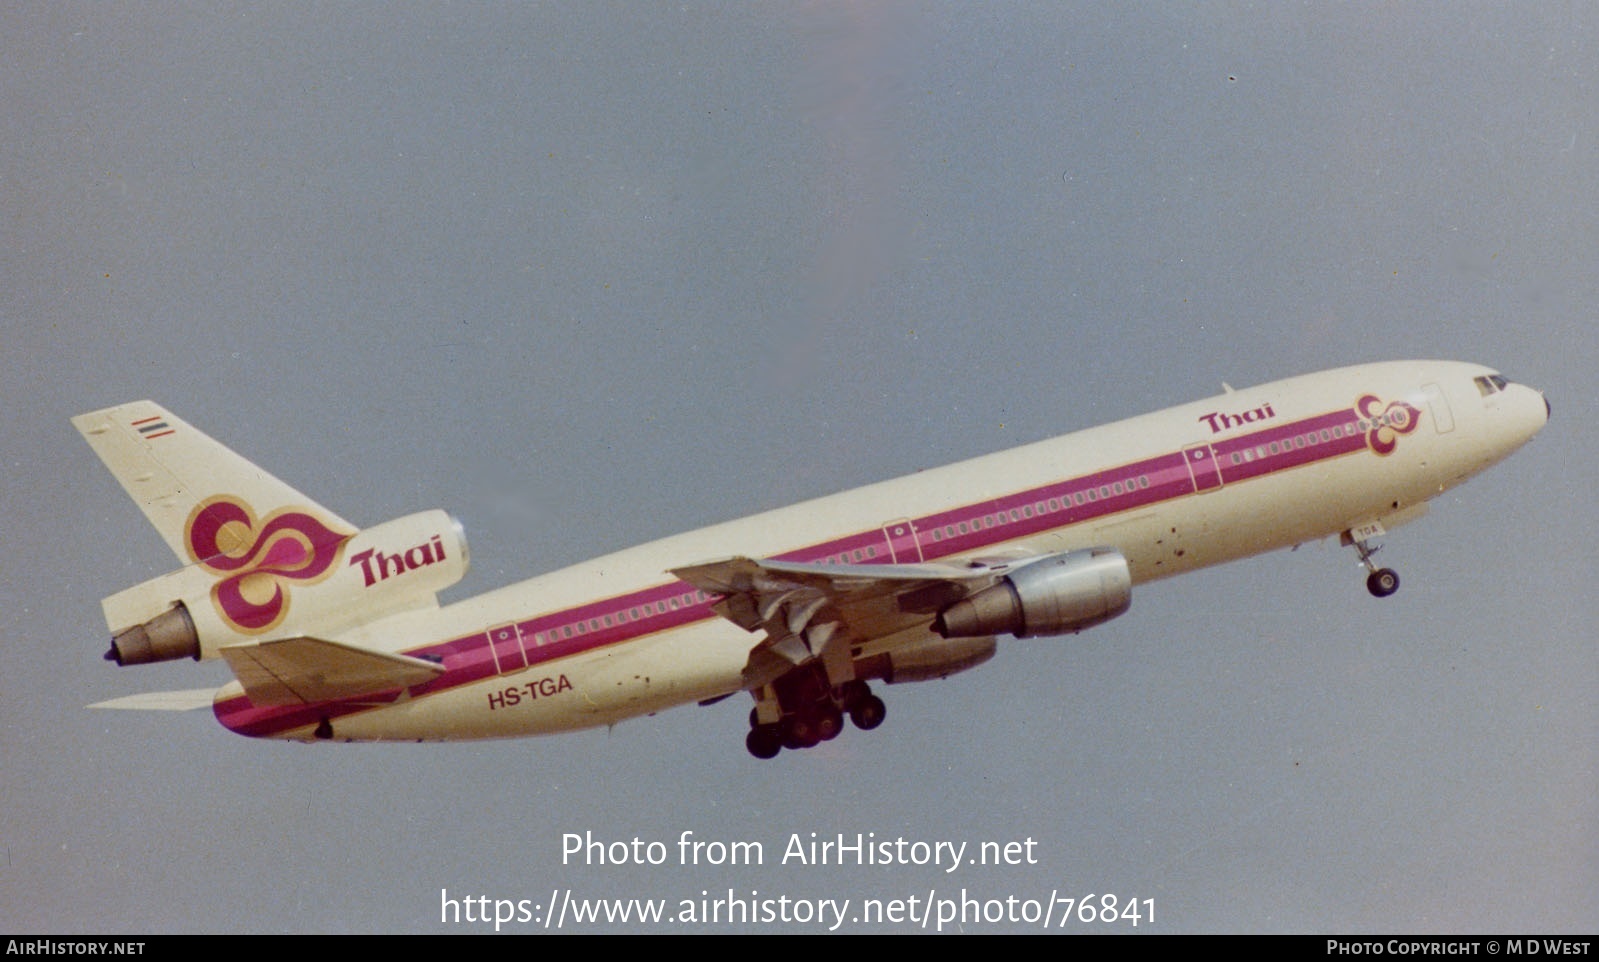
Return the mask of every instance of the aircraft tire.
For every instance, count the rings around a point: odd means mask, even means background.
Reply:
[[[829,707],[821,710],[816,722],[816,729],[820,741],[829,741],[835,738],[842,732],[844,725],[843,714],[838,708]]]
[[[799,714],[785,716],[780,725],[782,747],[794,750],[803,749],[815,746],[819,740],[816,723],[812,719]]]
[[[858,729],[865,730],[871,730],[881,725],[886,717],[886,704],[876,696],[867,696],[858,703],[850,713],[851,720]]]
[[[1400,583],[1399,575],[1392,569],[1383,568],[1371,573],[1367,580],[1367,586],[1370,593],[1375,597],[1384,598],[1392,595],[1398,590]]]
[[[773,725],[762,725],[751,728],[746,738],[746,746],[751,755],[759,759],[769,759],[775,757],[782,749],[782,739],[777,727]]]

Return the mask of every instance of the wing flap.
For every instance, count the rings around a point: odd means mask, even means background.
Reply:
[[[346,699],[422,684],[445,672],[443,665],[400,654],[388,653],[336,641],[301,636],[222,647],[220,651],[252,702],[259,706],[297,705]]]
[[[957,566],[932,563],[905,565],[821,564],[737,557],[671,570],[674,576],[708,593],[723,596],[712,608],[726,619],[753,633],[764,631],[764,637],[754,645],[744,671],[746,684],[758,684],[788,669],[822,657],[831,645],[846,644],[874,648],[887,638],[907,644],[930,637],[932,619],[941,609],[991,584],[1012,567],[1011,562]]]

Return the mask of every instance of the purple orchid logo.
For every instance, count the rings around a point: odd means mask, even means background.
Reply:
[[[260,633],[281,624],[289,609],[288,585],[317,583],[333,572],[345,544],[353,535],[335,532],[307,512],[283,508],[258,521],[249,506],[226,496],[205,502],[196,509],[187,526],[187,543],[192,559],[221,578],[212,588],[212,598],[219,613],[227,623],[247,633]]]
[[[1365,395],[1357,402],[1356,409],[1364,426],[1367,444],[1373,452],[1381,456],[1389,455],[1396,449],[1399,436],[1411,434],[1420,424],[1420,411],[1410,404],[1400,401],[1390,403],[1384,408],[1380,399],[1374,395]]]

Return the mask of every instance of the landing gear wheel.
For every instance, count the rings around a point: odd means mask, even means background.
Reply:
[[[784,748],[796,750],[815,746],[819,740],[818,731],[814,719],[799,714],[784,716],[780,725],[781,741]]]
[[[881,699],[873,695],[868,695],[857,702],[850,712],[851,721],[860,730],[871,730],[881,725],[886,716],[886,705]]]
[[[769,759],[775,757],[780,751],[782,747],[782,738],[777,725],[758,725],[750,730],[746,738],[746,746],[751,755],[759,759]]]
[[[333,730],[330,721],[326,718],[322,718],[314,731],[314,735],[317,739],[326,740],[333,738]]]
[[[844,725],[842,712],[836,708],[831,706],[822,709],[816,721],[817,736],[820,741],[829,741],[837,737],[843,729]]]
[[[1367,579],[1367,587],[1372,595],[1379,598],[1384,598],[1393,594],[1398,590],[1400,582],[1399,575],[1392,569],[1384,568],[1373,571]]]

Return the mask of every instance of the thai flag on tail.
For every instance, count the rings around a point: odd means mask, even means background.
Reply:
[[[139,434],[147,440],[167,436],[175,433],[175,429],[170,426],[163,416],[153,416],[132,422],[132,426],[137,430]]]

